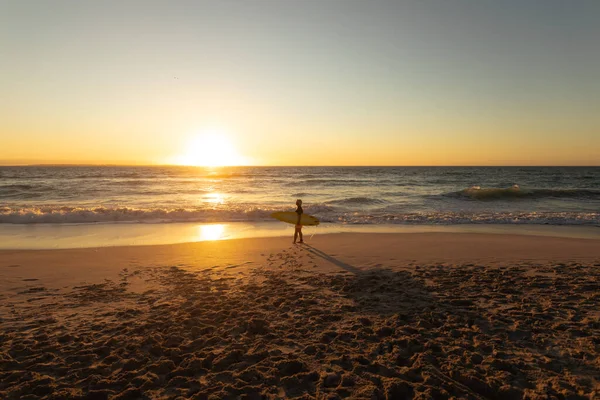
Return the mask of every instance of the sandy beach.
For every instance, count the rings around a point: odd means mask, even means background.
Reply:
[[[292,245],[290,238],[258,238],[169,245],[26,251],[0,250],[0,399],[275,399],[279,398],[434,399],[594,399],[600,397],[600,240],[494,234],[442,233],[378,234],[345,233],[316,236],[304,245]]]

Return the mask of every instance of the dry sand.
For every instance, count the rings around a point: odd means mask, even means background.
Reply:
[[[43,251],[0,251],[0,399],[69,399],[265,398],[472,399],[600,399],[600,241],[512,235],[427,233],[423,234],[341,234],[316,236],[308,245],[291,245],[289,238],[236,240],[178,245]]]

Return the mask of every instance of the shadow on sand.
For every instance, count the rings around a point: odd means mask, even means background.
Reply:
[[[408,271],[393,271],[389,269],[376,268],[363,270],[335,258],[321,250],[309,245],[305,245],[308,252],[337,266],[350,274],[332,274],[322,278],[319,283],[324,289],[328,289],[338,293],[347,298],[352,300],[360,312],[373,313],[381,315],[388,315],[421,312],[425,309],[430,309],[437,300],[424,285],[422,281],[417,279]]]
[[[448,399],[595,398],[598,375],[599,301],[600,267],[576,264],[557,266],[487,268],[483,266],[421,266],[410,271],[378,268],[360,270],[308,245],[305,250],[343,269],[328,273],[295,269],[297,252],[276,255],[288,268],[254,269],[248,279],[237,279],[210,269],[188,269],[172,266],[141,269],[139,274],[122,272],[120,281],[72,288],[38,311],[21,312],[0,321],[0,399],[34,399],[80,398],[148,399],[157,398],[226,399],[295,398]],[[131,291],[129,284],[141,278],[153,286],[144,293]],[[66,305],[81,307],[67,326],[61,319]],[[39,290],[21,293],[17,301],[38,302]]]
[[[362,272],[361,270],[353,266],[343,262],[314,247],[308,244],[305,244],[305,249],[306,247],[308,252],[329,262],[341,268],[350,273],[358,274]]]

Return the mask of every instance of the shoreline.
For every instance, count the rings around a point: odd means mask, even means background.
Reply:
[[[600,239],[467,232],[353,233],[320,234],[311,238],[307,234],[305,238],[306,245],[292,245],[292,236],[265,237],[148,245],[114,246],[82,248],[24,250],[20,249],[0,250],[0,278],[4,278],[0,284],[0,291],[11,285],[11,281],[24,273],[45,274],[53,281],[58,276],[76,280],[86,275],[100,279],[105,275],[112,275],[124,268],[142,268],[146,266],[183,266],[194,269],[217,268],[246,265],[242,270],[263,265],[268,255],[288,251],[299,251],[306,247],[315,248],[333,256],[342,264],[362,266],[366,269],[376,267],[410,268],[418,264],[453,264],[457,265],[479,263],[493,265],[528,262],[532,263],[596,262],[600,262]],[[338,269],[331,260],[324,259],[321,269],[328,272]],[[37,275],[24,278],[39,278]]]
[[[0,250],[14,250],[59,249],[149,245],[159,245],[249,238],[284,237],[293,235],[293,225],[278,222],[230,222],[226,223],[160,223],[156,224],[138,223],[60,224],[0,224]],[[325,234],[354,233],[397,233],[401,234],[424,233],[459,233],[504,234],[592,239],[600,239],[600,231],[599,226],[514,224],[464,224],[442,225],[366,224],[349,225],[345,224],[324,223],[316,227],[305,227],[304,232],[306,236],[318,237]]]

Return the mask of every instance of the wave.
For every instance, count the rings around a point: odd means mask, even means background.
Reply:
[[[167,223],[190,222],[240,222],[273,221],[269,214],[276,211],[282,211],[282,207],[254,207],[230,209],[208,208],[152,208],[104,207],[43,206],[39,207],[22,208],[0,207],[0,223],[23,224],[121,223]],[[600,225],[600,212],[429,212],[417,213],[369,212],[347,212],[327,204],[315,204],[304,208],[306,213],[316,216],[324,223],[357,224],[397,224],[420,225],[426,224],[437,225],[466,224],[539,224],[562,225]],[[289,212],[293,209],[283,208]]]
[[[600,199],[600,190],[584,189],[522,189],[516,184],[509,188],[482,188],[479,186],[475,186],[456,192],[448,193],[444,195],[448,197],[463,198],[473,200],[488,201],[499,200],[522,199],[541,199],[545,198],[580,199]]]
[[[37,188],[37,186],[26,184],[10,184],[6,185],[0,185],[0,191],[7,190],[28,190]]]
[[[224,222],[265,220],[276,210],[272,209],[251,208],[234,210],[166,208],[150,208],[146,209],[122,207],[91,207],[48,206],[44,207],[22,208],[18,209],[7,207],[0,208],[0,223],[24,224],[37,223],[91,223],[124,222],[168,223],[177,222]]]
[[[127,172],[124,171],[120,172],[109,169],[102,171],[98,171],[96,170],[88,172],[80,172],[72,176],[72,178],[79,179],[123,179],[121,178],[129,179],[133,179],[142,178],[148,175],[145,175],[141,172],[133,172],[135,171]]]
[[[325,204],[342,205],[379,205],[388,203],[384,200],[379,199],[364,197],[353,197],[351,198],[347,198],[329,201]]]
[[[151,223],[202,222],[228,222],[251,221],[272,221],[271,212],[282,211],[282,207],[262,207],[258,206],[223,209],[215,208],[141,208],[119,207],[107,207],[101,206],[93,207],[52,206],[28,207],[24,208],[0,207],[0,223],[23,224],[50,223],[58,224],[65,223],[111,223],[128,222]],[[305,207],[305,212],[319,217],[324,216],[323,222],[332,220],[326,216],[335,212],[331,207],[321,204],[316,204]],[[292,207],[285,211],[293,211]]]
[[[409,196],[412,194],[411,193],[404,191],[384,191],[386,192],[381,192],[381,196],[384,197],[402,197]]]
[[[18,184],[8,184],[6,185],[0,185],[0,199],[19,199],[17,198],[26,199],[40,198],[52,191],[56,189],[52,186],[44,185]]]
[[[390,180],[377,180],[377,181],[370,179],[328,179],[321,178],[317,179],[306,179],[290,181],[283,184],[285,186],[291,187],[328,186],[354,186],[370,186],[376,184],[379,186],[386,185],[391,185],[395,183],[394,181]]]

